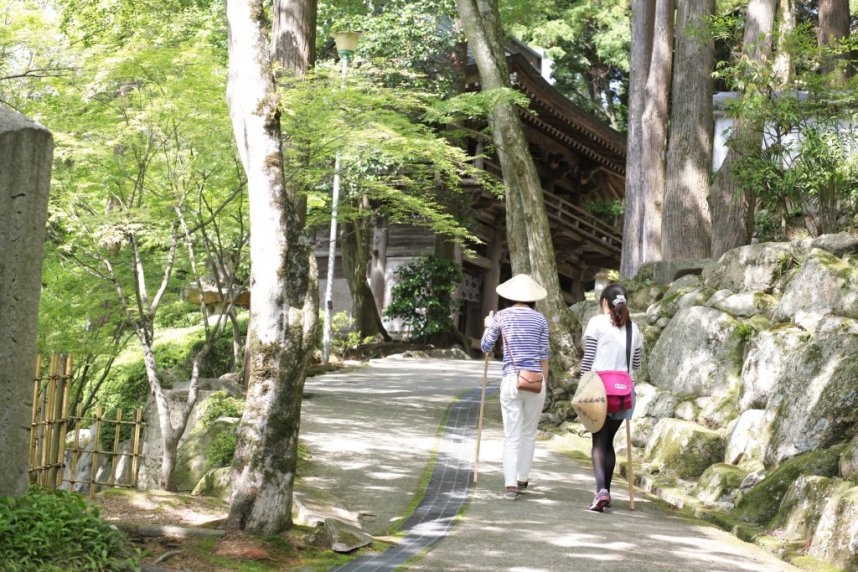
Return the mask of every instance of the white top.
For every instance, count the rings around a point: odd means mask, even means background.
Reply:
[[[640,360],[643,344],[643,338],[637,325],[632,322],[631,357],[632,363],[627,365],[626,358],[626,327],[619,328],[612,325],[609,314],[601,314],[594,317],[589,321],[584,333],[585,346],[588,351],[592,349],[592,341],[596,341],[595,354],[592,365],[586,371],[590,369],[598,371],[610,370],[617,371],[626,371],[634,367],[640,367]],[[585,371],[584,364],[589,356],[585,355],[582,365],[582,372]]]

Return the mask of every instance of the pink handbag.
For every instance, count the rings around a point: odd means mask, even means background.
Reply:
[[[608,413],[615,413],[631,409],[632,405],[632,393],[634,386],[631,376],[626,371],[617,371],[608,370],[596,372],[602,380],[604,385],[607,398],[607,409]]]
[[[630,360],[631,348],[631,340],[632,334],[630,320],[626,325],[626,349],[627,365],[628,371],[606,370],[596,372],[602,380],[604,385],[607,398],[607,413],[615,413],[631,409],[633,405],[632,393],[634,390],[634,383],[630,374],[631,364]]]

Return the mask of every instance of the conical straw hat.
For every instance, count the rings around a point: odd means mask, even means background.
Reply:
[[[527,274],[518,274],[496,287],[497,294],[509,300],[520,302],[534,302],[542,299],[547,296],[547,292],[543,287]]]
[[[591,371],[582,375],[575,394],[571,401],[572,406],[578,415],[579,419],[588,431],[595,433],[601,429],[605,422],[607,411],[607,398],[603,382],[595,371]]]

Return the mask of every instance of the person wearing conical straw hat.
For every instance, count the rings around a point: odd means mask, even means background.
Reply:
[[[631,322],[627,305],[627,292],[620,284],[611,284],[602,291],[599,302],[602,313],[589,321],[584,333],[584,344],[585,352],[581,363],[582,383],[588,371],[627,371],[632,375],[632,370],[640,368],[643,342],[638,326]],[[632,419],[635,404],[634,391],[631,392],[631,408],[606,414],[604,424],[592,436],[592,460],[596,486],[596,492],[589,510],[602,512],[604,507],[611,505],[611,481],[616,462],[613,440],[623,421]],[[627,349],[627,325],[631,330],[630,348]],[[631,354],[631,363],[626,362]]]
[[[505,487],[503,499],[516,500],[523,489],[527,488],[535,447],[538,424],[545,400],[548,370],[548,328],[546,318],[532,307],[535,302],[546,297],[547,291],[527,274],[519,274],[496,287],[496,293],[515,304],[495,314],[491,313],[485,320],[486,329],[482,337],[481,348],[483,352],[490,352],[500,336],[503,340],[504,360],[500,393],[504,431],[503,464]],[[521,372],[541,372],[542,382],[540,392],[518,390],[517,381]]]

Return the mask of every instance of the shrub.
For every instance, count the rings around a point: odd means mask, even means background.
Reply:
[[[245,402],[244,398],[239,398],[233,397],[224,391],[219,391],[212,394],[209,399],[205,402],[205,407],[199,418],[197,429],[201,431],[207,429],[218,417],[240,417],[243,413]]]
[[[374,338],[371,336],[361,337],[359,332],[354,329],[354,321],[350,315],[346,312],[338,312],[331,316],[331,331],[330,354],[344,358],[347,351],[354,349],[362,344],[372,342]],[[320,326],[317,331],[316,349],[321,353],[323,345],[323,328]],[[324,318],[324,312],[320,311],[319,316],[319,324],[322,325]]]
[[[457,285],[463,278],[460,268],[452,262],[431,256],[416,259],[398,268],[395,273],[397,281],[392,290],[392,301],[385,312],[388,317],[401,318],[410,329],[411,339],[424,340],[435,334],[447,331],[453,326],[451,316],[459,305],[459,301],[454,298]]]
[[[217,435],[207,447],[205,452],[206,458],[206,470],[217,468],[227,467],[231,465],[237,444],[237,429],[223,432]]]
[[[35,487],[21,498],[0,497],[0,560],[3,564],[3,570],[10,572],[64,572],[69,570],[106,572],[139,570],[138,556],[135,550],[129,546],[123,533],[99,519],[97,507],[88,507],[79,495],[63,491],[51,492]]]

